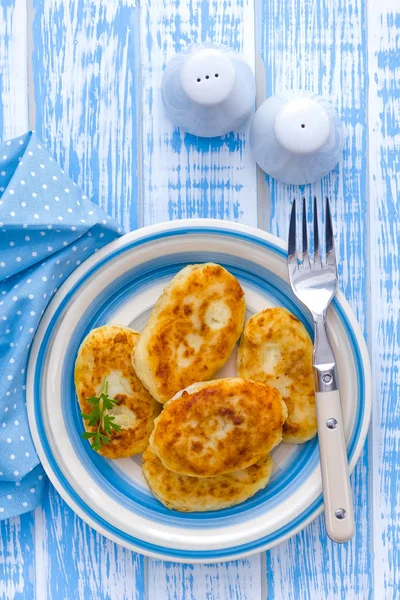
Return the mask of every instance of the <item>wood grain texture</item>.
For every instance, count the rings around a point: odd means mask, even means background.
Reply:
[[[257,216],[256,171],[246,143],[246,125],[241,132],[230,134],[224,138],[208,139],[195,137],[181,132],[172,125],[165,116],[160,93],[160,82],[165,63],[188,44],[209,41],[227,44],[242,52],[254,69],[254,8],[252,0],[231,0],[223,4],[201,0],[170,2],[163,0],[151,0],[141,6],[142,107],[143,223],[147,224],[178,218],[205,217],[232,219],[255,225]],[[148,560],[148,597],[160,600],[261,600],[261,580],[260,557],[257,555],[246,560],[219,565],[200,565],[190,566],[152,560]]]
[[[60,498],[54,488],[50,484],[49,492],[42,507],[35,510],[36,530],[36,596],[38,600],[70,600],[75,599],[100,600],[145,600],[144,584],[144,558],[127,550],[103,537],[85,524],[80,518],[76,516]]]
[[[25,0],[3,0],[0,4],[0,135],[2,140],[15,137],[26,132],[28,125],[28,91],[27,68],[27,48],[26,7]]]
[[[261,554],[247,559],[215,565],[182,565],[161,561],[149,560],[148,569],[148,599],[173,600],[261,600],[262,596],[261,587]]]
[[[137,123],[136,108],[137,14],[135,3],[129,0],[110,2],[106,0],[74,0],[67,3],[62,0],[34,0],[32,7],[33,80],[35,111],[36,130],[63,167],[91,198],[116,218],[128,229],[137,227],[138,218],[137,175]],[[83,523],[66,505],[52,487],[43,508],[36,511],[36,580],[37,598],[44,600],[98,599],[142,599],[144,595],[144,579],[145,559],[105,539]]]
[[[27,514],[0,522],[0,600],[29,600],[34,597],[35,575],[34,577],[35,559],[34,532],[34,520],[31,512]]]
[[[27,47],[26,8],[24,0],[6,0],[1,2],[0,9],[0,139],[4,140],[20,135],[28,129],[27,63]],[[34,573],[35,558],[34,535],[34,519],[32,514],[27,514],[0,522],[0,600],[22,600],[34,598]]]
[[[30,113],[37,115],[32,125],[61,165],[92,199],[118,220],[128,231],[138,226],[137,137],[138,133],[136,110],[138,72],[138,29],[136,4],[134,0],[111,2],[107,0],[73,0],[69,3],[62,0],[29,0],[32,4],[34,106]]]
[[[374,549],[374,597],[384,600],[395,600],[400,598],[400,514],[399,509],[400,487],[399,473],[400,455],[399,441],[400,415],[399,403],[400,387],[399,367],[400,363],[400,4],[395,0],[371,0],[368,4],[368,22],[374,26],[370,28],[368,47],[370,84],[369,89],[369,164],[371,280],[371,349],[374,383],[373,396],[377,401],[373,403],[372,431],[373,456],[372,491]]]
[[[326,195],[330,197],[335,223],[340,287],[350,302],[365,333],[367,333],[366,306],[367,284],[367,185],[366,163],[367,141],[367,117],[366,30],[365,5],[363,0],[341,0],[334,2],[323,0],[271,0],[258,4],[261,23],[260,51],[265,62],[267,97],[283,88],[304,89],[315,91],[331,99],[345,122],[347,137],[343,158],[334,172],[315,185],[298,188],[269,181],[271,200],[271,232],[286,239],[291,198],[306,195],[311,212],[311,199],[314,194],[320,199]],[[368,464],[367,450],[365,450],[352,477],[357,529],[355,539],[341,547],[327,540],[323,516],[297,536],[267,553],[267,598],[277,600],[318,599],[322,598],[354,600],[372,598],[372,566],[367,468]]]

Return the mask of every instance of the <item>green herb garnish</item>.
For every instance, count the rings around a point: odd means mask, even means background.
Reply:
[[[95,396],[88,398],[87,402],[93,406],[92,411],[88,414],[80,413],[83,419],[88,422],[88,426],[98,428],[92,432],[85,431],[82,435],[83,439],[92,439],[92,449],[96,451],[100,450],[102,444],[110,444],[110,438],[103,434],[110,434],[114,431],[120,431],[121,427],[114,422],[115,417],[104,413],[108,410],[110,410],[118,403],[118,399],[108,397],[108,382],[106,377],[103,382],[99,397]]]

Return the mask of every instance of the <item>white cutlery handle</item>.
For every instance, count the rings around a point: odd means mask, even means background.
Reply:
[[[353,537],[355,530],[352,497],[349,478],[348,465],[340,397],[339,390],[324,392],[316,392],[316,403],[318,427],[318,434],[322,480],[326,527],[327,533],[333,541],[341,543],[348,541]]]

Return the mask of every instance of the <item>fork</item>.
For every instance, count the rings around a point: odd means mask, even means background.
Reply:
[[[343,543],[352,538],[354,534],[354,519],[341,405],[335,357],[327,334],[327,310],[337,290],[337,274],[331,214],[328,199],[326,199],[325,238],[325,260],[321,258],[316,197],[314,200],[313,230],[314,254],[312,261],[308,248],[308,243],[305,199],[303,197],[302,218],[302,231],[300,243],[301,252],[299,257],[297,251],[296,220],[296,203],[294,199],[290,220],[288,242],[288,266],[290,282],[293,292],[312,314],[315,334],[313,362],[318,435],[325,516],[327,534],[333,541]]]

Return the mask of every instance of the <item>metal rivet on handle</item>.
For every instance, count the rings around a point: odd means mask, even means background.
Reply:
[[[331,383],[332,379],[332,376],[329,374],[325,374],[324,376],[323,374],[323,379],[324,383],[328,384]]]
[[[335,515],[337,519],[342,520],[346,517],[347,514],[345,509],[341,508],[340,508],[335,511]]]
[[[329,427],[327,428],[332,430],[335,429],[337,427],[337,423],[336,419],[332,418],[329,418],[326,422],[326,426]]]

